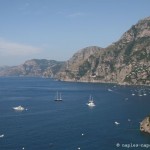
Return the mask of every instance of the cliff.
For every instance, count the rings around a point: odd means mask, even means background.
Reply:
[[[91,46],[80,50],[76,53],[74,54],[72,58],[65,63],[64,69],[62,69],[62,71],[58,73],[57,78],[62,79],[60,80],[71,81],[77,81],[86,80],[87,76],[86,76],[90,70],[95,68],[98,66],[94,66],[99,64],[97,63],[96,65],[96,60],[98,63],[99,55],[99,54],[103,52],[103,49],[99,47],[95,46]],[[86,79],[82,79],[82,77],[84,78]]]
[[[31,59],[33,60],[29,60],[22,64],[18,66],[8,67],[4,67],[2,68],[1,66],[0,72],[0,76],[34,76],[32,77],[37,76],[52,77],[59,72],[62,67],[64,64],[64,62],[59,62],[54,60],[38,59]]]
[[[124,33],[120,39],[116,42],[105,48],[102,48],[94,46],[85,48],[81,50],[74,54],[72,58],[66,62],[64,69],[60,72],[57,77],[61,80],[68,81],[91,82],[117,83],[120,84],[150,84],[150,17],[140,20],[137,24],[136,24],[131,27],[128,31]]]

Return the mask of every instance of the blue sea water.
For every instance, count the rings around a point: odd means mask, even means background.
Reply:
[[[150,149],[150,147],[142,147],[141,143],[150,146],[150,136],[139,131],[139,122],[143,120],[146,116],[150,114],[150,91],[149,87],[131,86],[121,86],[110,84],[75,83],[67,82],[55,81],[51,79],[38,78],[11,77],[7,78],[0,78],[0,135],[4,134],[4,138],[0,138],[0,150],[61,150],[95,150],[140,149],[138,150],[146,149]],[[92,95],[94,99],[95,107],[89,108],[86,104],[90,95]],[[62,102],[58,102],[54,101],[55,97],[57,91],[61,92],[63,100]],[[15,112],[12,108],[20,105],[28,109],[21,112]],[[147,95],[139,96],[139,92],[144,90]],[[119,125],[115,125],[115,121],[119,122]],[[133,91],[136,96],[131,96]]]

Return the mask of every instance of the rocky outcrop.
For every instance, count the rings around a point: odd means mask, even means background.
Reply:
[[[149,133],[150,135],[150,116],[148,117],[146,117],[140,124],[140,131],[147,133]]]
[[[97,46],[89,47],[85,48],[79,51],[75,54],[73,56],[66,64],[63,70],[59,73],[57,77],[62,80],[68,81],[91,82],[117,83],[120,84],[150,84],[150,17],[144,19],[139,21],[136,25],[134,25],[126,32],[123,35],[118,41],[105,48],[95,47]]]
[[[2,67],[4,68],[0,70],[0,76],[34,76],[32,77],[37,76],[50,77],[54,77],[60,70],[64,64],[64,62],[60,62],[52,60],[40,59],[32,59],[27,61],[23,64],[18,66],[10,67]]]

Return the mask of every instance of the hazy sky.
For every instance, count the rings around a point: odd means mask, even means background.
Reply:
[[[0,0],[0,65],[15,65],[23,63],[26,60],[34,58],[41,58],[59,60],[67,60],[78,50],[88,46],[95,46],[106,47],[113,42],[117,41],[122,35],[126,31],[134,24],[136,24],[138,20],[150,16],[150,0]]]

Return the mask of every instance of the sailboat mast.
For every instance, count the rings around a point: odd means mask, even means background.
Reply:
[[[61,92],[60,94],[60,98],[59,98],[61,101]]]
[[[57,91],[57,92],[56,96],[55,101],[62,101],[62,97],[60,92]]]
[[[58,96],[58,90],[57,93],[57,99],[56,97],[57,101],[59,99]]]

